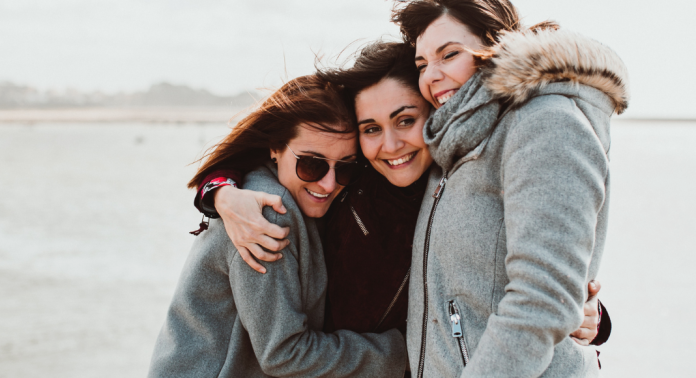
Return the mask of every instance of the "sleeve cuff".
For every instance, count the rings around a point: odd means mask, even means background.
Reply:
[[[236,183],[233,179],[224,177],[217,177],[203,184],[199,190],[194,201],[194,204],[196,208],[205,215],[211,218],[219,218],[219,215],[215,209],[214,204],[214,196],[208,194],[218,188],[225,186],[232,186],[237,187]]]

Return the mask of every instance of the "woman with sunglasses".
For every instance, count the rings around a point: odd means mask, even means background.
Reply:
[[[281,215],[267,208],[263,213],[271,223],[292,229],[286,238],[289,242],[282,251],[284,257],[261,275],[246,264],[228,238],[221,220],[210,221],[209,230],[196,239],[184,268],[164,325],[157,340],[149,373],[150,377],[185,377],[200,376],[237,377],[347,377],[351,376],[402,377],[407,367],[405,344],[402,333],[394,329],[378,334],[363,334],[342,330],[330,334],[322,332],[327,281],[319,220],[356,172],[357,144],[352,117],[334,86],[316,76],[299,77],[287,83],[240,123],[211,153],[189,184],[195,187],[210,172],[224,167],[249,172],[244,178],[244,185],[251,189],[279,195],[287,210]]]

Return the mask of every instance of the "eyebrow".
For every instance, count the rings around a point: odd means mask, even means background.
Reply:
[[[406,109],[417,108],[416,106],[410,105],[405,105],[391,113],[389,116],[390,119],[392,119],[400,113]],[[362,120],[357,123],[357,126],[368,123],[376,123],[375,119],[370,118],[368,119]]]
[[[445,48],[453,44],[462,45],[460,42],[452,41],[448,42],[447,42],[436,49],[436,54],[438,54],[442,52]],[[425,60],[426,59],[422,56],[417,56],[415,59],[415,61],[421,60]]]
[[[300,151],[307,154],[316,156],[322,158],[332,160],[344,160],[357,156],[357,154],[353,154],[345,156],[339,159],[332,159],[326,158],[326,156],[320,153],[314,151],[308,150],[306,151]]]
[[[389,118],[392,119],[398,115],[400,113],[406,109],[418,108],[416,106],[408,105],[404,106],[401,107],[390,114]]]

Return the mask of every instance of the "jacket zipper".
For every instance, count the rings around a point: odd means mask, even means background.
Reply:
[[[358,215],[356,211],[352,205],[350,208],[359,227],[364,234],[365,236],[369,235],[369,231],[366,228],[360,217]]]
[[[449,312],[450,320],[452,328],[452,336],[457,342],[462,358],[465,367],[469,362],[469,354],[466,346],[464,341],[462,328],[461,321],[461,317],[458,308],[452,299],[449,303]]]
[[[420,354],[417,378],[422,378],[423,376],[425,356],[428,314],[428,299],[427,276],[427,265],[432,224],[435,216],[436,209],[447,181],[447,171],[445,171],[443,176],[438,185],[434,194],[433,195],[434,201],[428,223],[424,245],[423,270],[424,303],[424,309],[422,325],[422,333]]]
[[[406,275],[403,280],[394,297],[390,303],[386,311],[383,315],[375,328],[375,332],[377,331],[384,321],[392,309],[398,299],[406,284],[407,283],[410,276],[410,267]]]

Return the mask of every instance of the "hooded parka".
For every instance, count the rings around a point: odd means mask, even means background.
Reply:
[[[587,283],[597,275],[606,236],[609,189],[610,116],[623,111],[628,104],[627,71],[617,54],[602,44],[567,30],[505,34],[490,65],[473,76],[454,96],[431,116],[423,131],[435,162],[416,226],[411,273],[407,342],[411,367],[416,377],[583,377],[599,375],[595,348],[579,346],[568,335],[582,324],[583,305],[587,295]]]

